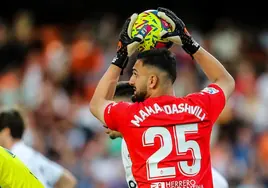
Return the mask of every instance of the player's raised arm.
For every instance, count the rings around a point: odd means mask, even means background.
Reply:
[[[158,16],[170,23],[172,27],[172,32],[168,33],[162,33],[162,38],[167,38],[171,41],[177,44],[182,45],[182,48],[196,60],[200,65],[202,69],[210,81],[217,84],[223,91],[227,100],[234,90],[235,83],[233,78],[218,60],[214,57],[197,43],[188,32],[182,20],[176,16],[176,14],[169,10],[165,8],[160,7],[158,10]]]
[[[104,123],[104,112],[107,105],[111,103],[120,74],[126,66],[128,61],[128,57],[134,53],[138,46],[140,42],[142,42],[144,36],[141,34],[146,34],[146,32],[139,34],[135,37],[131,39],[130,35],[133,25],[137,18],[137,14],[133,14],[125,23],[119,36],[119,41],[118,46],[117,53],[112,62],[110,66],[101,79],[98,84],[95,91],[90,103],[90,110],[94,116]]]
[[[204,49],[201,46],[200,49],[194,54],[193,55],[196,61],[198,62],[210,81],[215,83],[220,86],[223,91],[225,95],[226,99],[228,99],[230,95],[231,95],[233,91],[235,86],[235,82],[233,78],[227,71],[220,62]]]

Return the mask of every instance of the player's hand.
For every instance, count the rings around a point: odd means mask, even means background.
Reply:
[[[131,35],[133,27],[134,24],[138,17],[138,13],[134,13],[131,17],[126,20],[125,24],[124,24],[119,36],[118,50],[116,51],[126,51],[128,56],[131,56],[136,50],[138,46],[143,40],[147,33],[147,31],[145,30],[141,30],[137,35],[132,38]]]
[[[108,134],[111,139],[114,139],[122,137],[121,133],[117,131],[114,131],[108,128],[107,128],[106,132],[105,130],[106,134]]]
[[[164,38],[166,38],[176,44],[182,45],[182,47],[186,52],[192,56],[200,47],[200,46],[193,38],[189,33],[186,28],[185,25],[181,19],[177,17],[175,13],[168,9],[166,8],[160,7],[156,10],[158,10],[158,16],[163,19],[171,25],[172,32],[167,32],[165,31],[161,33],[161,37]]]
[[[112,64],[113,64],[119,67],[123,70],[127,65],[128,57],[130,56],[137,50],[138,46],[143,40],[147,33],[146,31],[142,31],[135,36],[136,37],[131,38],[131,34],[133,26],[138,16],[137,12],[136,14],[135,12],[131,17],[127,19],[123,26],[119,36],[119,40],[117,48],[117,53],[112,62]]]

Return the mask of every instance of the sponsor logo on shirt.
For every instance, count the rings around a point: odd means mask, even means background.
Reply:
[[[159,182],[151,183],[151,187],[149,188],[204,188],[204,186],[200,184],[198,185],[195,180],[191,179],[187,180],[173,181],[163,182]]]
[[[165,183],[163,182],[155,182],[157,183],[152,183],[151,186],[151,188],[165,188]]]
[[[208,87],[204,88],[201,92],[204,92],[210,94],[215,94],[219,92],[220,91],[212,87]]]

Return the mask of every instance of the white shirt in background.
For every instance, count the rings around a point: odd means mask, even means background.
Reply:
[[[13,145],[12,149],[11,147],[11,152],[17,156],[31,171],[43,184],[46,188],[53,188],[56,183],[60,178],[63,174],[64,170],[64,168],[52,161],[47,158],[39,152],[36,151],[32,148],[28,146],[21,141]]]

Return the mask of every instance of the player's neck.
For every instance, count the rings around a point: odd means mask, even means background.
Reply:
[[[160,88],[156,89],[154,92],[153,91],[150,97],[157,97],[165,95],[169,95],[174,96],[175,95],[174,92],[173,88],[171,87],[167,88]]]
[[[8,143],[7,142],[8,147],[7,145],[8,149],[11,149],[14,145],[20,141],[20,139],[10,139]]]

